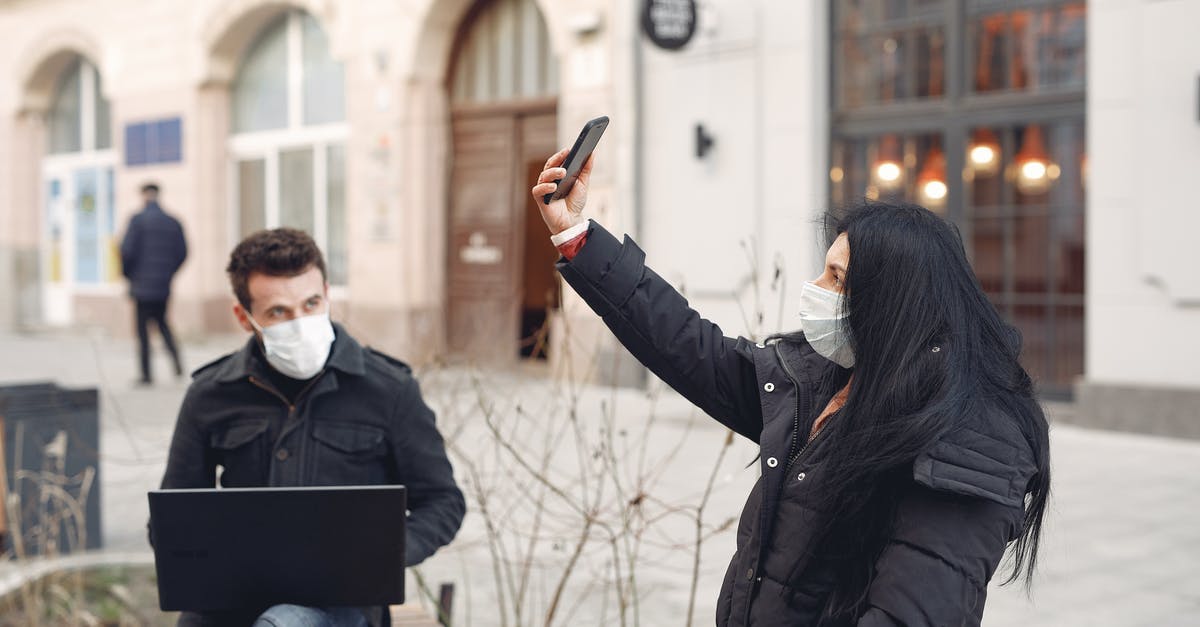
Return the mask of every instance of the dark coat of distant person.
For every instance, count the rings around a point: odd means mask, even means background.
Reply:
[[[187,257],[187,246],[182,227],[178,220],[166,213],[156,201],[149,201],[143,210],[132,217],[121,245],[122,272],[130,283],[130,295],[134,300],[144,302],[166,302],[170,295],[171,280]]]

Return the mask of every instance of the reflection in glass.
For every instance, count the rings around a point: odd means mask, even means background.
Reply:
[[[286,13],[264,30],[244,58],[232,88],[233,112],[233,129],[236,133],[284,128],[288,125],[287,17]]]
[[[975,91],[982,93],[1007,90],[1036,91],[1052,88],[1082,88],[1085,80],[1085,61],[1086,9],[1083,3],[1075,2],[1061,6],[981,15],[974,20],[971,29],[975,53],[974,83]]]
[[[1053,179],[1057,179],[1058,165],[1052,163],[1046,151],[1041,125],[1029,125],[1025,130],[1020,149],[1016,157],[1016,182],[1018,190],[1027,195],[1037,195],[1046,193]]]
[[[998,307],[1024,334],[1023,362],[1042,385],[1066,389],[1082,371],[1085,270],[1085,199],[1083,191],[1084,127],[1080,119],[1015,126],[971,128],[972,146],[995,144],[1002,177],[978,174],[965,178],[973,269],[985,290]],[[972,169],[968,150],[968,172]]]
[[[948,188],[946,182],[946,160],[939,143],[932,143],[926,153],[923,165],[917,179],[917,187],[918,201],[926,207],[939,213],[944,210]]]
[[[282,151],[279,158],[279,225],[299,229],[312,235],[314,225],[313,168],[313,149],[309,147],[298,149]]]
[[[94,145],[96,149],[104,149],[111,148],[111,117],[108,99],[103,96],[103,89],[101,77],[98,71],[89,64],[88,69],[94,73],[94,90],[92,94],[95,118],[94,125],[95,134]]]
[[[266,227],[265,210],[265,163],[263,159],[240,160],[237,165],[239,223],[239,239],[243,238]]]
[[[81,132],[82,109],[81,104],[81,83],[82,61],[77,58],[63,73],[58,83],[48,114],[49,138],[49,152],[54,153],[69,153],[82,151]]]
[[[872,167],[873,179],[874,184],[881,190],[885,192],[891,192],[902,186],[904,172],[898,140],[895,135],[890,134],[882,137],[877,148],[877,157]]]
[[[343,66],[330,55],[328,37],[312,15],[305,13],[302,19],[303,95],[304,124],[317,124],[341,121],[345,118],[344,107],[344,85]]]
[[[981,128],[973,133],[971,142],[968,147],[967,162],[972,171],[972,176],[993,176],[998,172],[1000,161],[1000,146],[999,141],[994,132],[989,129]]]
[[[833,3],[837,25],[834,33],[835,91],[838,107],[842,109],[889,103],[941,98],[945,91],[945,13],[943,0],[923,0],[919,2],[879,2],[875,0],[846,0]]]
[[[345,206],[345,149],[341,144],[335,144],[327,147],[327,216],[326,243],[324,249],[328,265],[329,283],[336,285],[343,285],[347,283],[348,271],[348,254]]]

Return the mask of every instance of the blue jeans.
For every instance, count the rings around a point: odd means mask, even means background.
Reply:
[[[368,627],[367,619],[358,608],[350,607],[336,607],[318,608],[293,605],[275,605],[261,614],[254,623],[253,627]]]

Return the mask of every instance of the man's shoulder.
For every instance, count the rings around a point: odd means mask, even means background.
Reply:
[[[217,381],[225,366],[231,363],[241,352],[241,350],[236,350],[221,356],[201,366],[193,371],[191,375],[192,381],[192,387],[200,386],[213,383]]]
[[[412,368],[409,364],[378,349],[367,346],[363,350],[368,373],[385,378],[392,381],[408,381],[413,380]]]

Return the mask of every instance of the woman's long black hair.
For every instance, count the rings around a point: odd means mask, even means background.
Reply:
[[[822,447],[830,515],[813,550],[835,574],[839,583],[825,611],[830,619],[861,615],[875,564],[890,534],[900,486],[911,481],[911,462],[965,416],[1004,416],[1013,421],[1029,443],[1038,471],[1029,483],[1022,532],[1011,549],[1012,571],[1005,584],[1025,575],[1027,584],[1034,571],[1050,480],[1047,424],[1035,397],[1032,381],[1018,361],[1021,339],[1015,328],[1004,322],[983,291],[970,266],[958,231],[949,223],[925,208],[913,205],[871,202],[825,215],[827,242],[844,233],[849,238],[849,262],[843,286],[847,325],[855,357],[852,382],[844,407],[826,423]],[[827,396],[845,384],[851,373],[831,363],[825,382]]]

